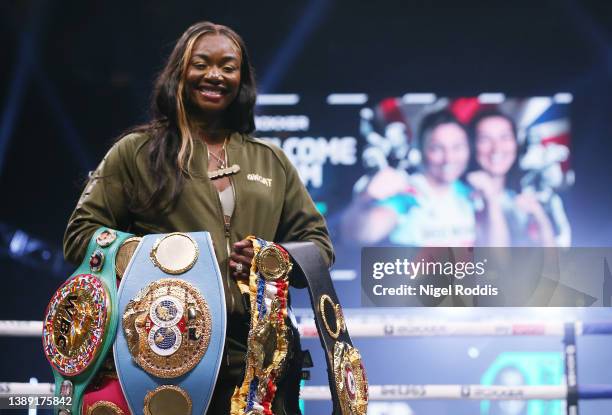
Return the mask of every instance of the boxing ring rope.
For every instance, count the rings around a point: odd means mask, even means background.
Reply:
[[[565,322],[536,321],[512,321],[462,322],[430,321],[417,321],[407,318],[381,319],[375,320],[370,317],[362,318],[354,318],[346,317],[346,323],[352,338],[405,337],[432,337],[436,336],[447,337],[461,336],[466,337],[475,336],[480,337],[493,336],[564,336],[566,332]],[[575,335],[612,335],[612,322],[585,323],[578,321],[573,323]],[[318,338],[316,327],[312,319],[303,319],[298,326],[302,338]]]
[[[544,321],[512,321],[464,322],[416,321],[412,319],[403,318],[388,319],[356,318],[346,317],[346,323],[352,338],[407,337],[429,337],[438,336],[442,337],[473,336],[481,337],[490,336],[565,336],[567,323]],[[42,335],[42,321],[35,321],[0,320],[0,336],[19,337],[38,337]],[[612,335],[612,322],[585,323],[578,321],[572,323],[574,334],[578,336],[587,335]],[[318,334],[313,320],[302,318],[298,328],[302,338],[317,338]]]
[[[435,321],[417,321],[413,319],[381,316],[377,318],[367,317],[356,318],[348,316],[345,321],[353,338],[408,337],[505,336],[562,336],[564,348],[565,374],[565,385],[559,386],[441,385],[369,385],[370,400],[457,399],[494,400],[552,400],[563,399],[567,401],[566,415],[578,415],[578,401],[590,399],[612,399],[612,385],[579,385],[577,377],[576,337],[584,335],[612,335],[612,321],[589,323],[579,322],[522,321],[451,322]],[[42,321],[0,321],[0,336],[23,337],[39,337],[42,333]],[[0,395],[21,393],[22,394],[43,392],[49,394],[53,384],[0,383]],[[304,386],[301,391],[301,398],[307,400],[330,400],[331,396],[328,386]],[[316,338],[318,334],[313,319],[301,317],[298,328],[303,338]]]
[[[438,400],[564,400],[568,398],[568,389],[564,386],[511,386],[489,385],[370,385],[368,389],[370,401]],[[35,384],[25,383],[7,382],[0,384],[0,397],[16,394],[21,395],[49,395],[53,393],[54,383],[43,383]],[[607,399],[612,398],[612,386],[606,385],[585,385],[578,387],[578,398],[586,400]],[[306,400],[331,400],[331,394],[328,386],[305,386],[301,388],[300,398]]]
[[[558,400],[565,400],[568,396],[568,389],[564,386],[512,386],[490,385],[368,385],[369,400],[375,401],[436,400]],[[612,398],[612,386],[606,385],[585,385],[578,388],[579,399],[591,400]],[[305,400],[331,400],[331,395],[328,386],[308,386],[302,388],[300,397]]]

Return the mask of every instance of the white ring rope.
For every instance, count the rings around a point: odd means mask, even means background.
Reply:
[[[54,383],[29,383],[7,382],[0,382],[0,397],[15,395],[49,395],[53,394],[55,387]]]
[[[42,337],[42,321],[30,321],[8,320],[0,320],[0,337]]]
[[[567,388],[563,386],[495,386],[473,385],[369,385],[369,400],[380,401],[396,401],[429,399],[450,400],[464,399],[473,400],[531,400],[535,399],[546,400],[567,399]],[[0,396],[17,395],[47,395],[53,393],[54,385],[50,383],[31,384],[27,383],[0,383]],[[331,400],[330,389],[326,386],[306,386],[301,388],[300,398],[306,400]]]
[[[396,318],[392,320],[384,316],[378,319],[369,316],[360,318],[356,317],[347,318],[346,323],[352,338],[393,337],[422,337],[445,336],[562,336],[564,332],[564,322],[526,321],[448,322],[440,321],[417,321],[405,318]],[[37,321],[0,320],[0,336],[17,337],[38,337],[42,335],[42,321]],[[313,320],[302,319],[298,327],[302,338],[317,338],[318,334]],[[583,326],[582,322],[576,322],[576,335],[583,335]]]
[[[346,322],[348,330],[352,338],[401,337],[429,337],[440,336],[444,337],[463,336],[562,336],[564,332],[564,322],[531,321],[518,322],[500,321],[472,322],[421,321],[405,318],[397,318],[393,319],[383,318],[377,320],[373,317],[361,318],[353,318],[347,317]],[[299,326],[301,337],[310,338],[318,336],[314,321],[302,320]],[[582,325],[578,322],[576,326],[576,335],[582,335]]]
[[[545,400],[567,399],[567,388],[563,386],[496,386],[474,385],[368,385],[369,400],[378,401],[394,401],[434,399],[447,400],[465,399],[470,400],[532,400],[536,399]],[[331,400],[331,395],[328,386],[308,386],[302,388],[300,397],[305,400]]]

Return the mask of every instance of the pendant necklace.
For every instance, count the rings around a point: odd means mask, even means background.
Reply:
[[[229,176],[237,173],[240,171],[240,167],[237,163],[229,167],[225,167],[227,166],[226,158],[227,159],[226,147],[227,141],[227,136],[224,143],[220,152],[219,151],[219,156],[210,151],[207,145],[208,158],[211,159],[211,155],[215,159],[217,163],[218,169],[207,172],[209,179],[214,180],[220,178]],[[225,154],[224,155],[224,159],[220,157],[221,153]]]

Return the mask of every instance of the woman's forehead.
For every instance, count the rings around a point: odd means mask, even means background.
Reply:
[[[467,135],[464,129],[455,123],[444,123],[435,127],[431,132],[429,136],[430,140],[438,142],[452,141],[466,139]]]
[[[241,48],[233,38],[221,33],[205,33],[200,35],[196,41],[193,48],[192,54],[195,55],[203,53],[219,52],[226,53],[233,53],[239,57],[241,56]]]
[[[476,126],[477,130],[488,129],[512,129],[512,125],[510,121],[506,118],[500,115],[493,115],[484,118],[480,120]]]

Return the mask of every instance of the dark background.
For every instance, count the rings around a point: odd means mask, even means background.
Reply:
[[[262,93],[285,93],[374,92],[379,96],[398,96],[406,92],[434,92],[441,96],[472,96],[482,92],[502,92],[509,96],[550,96],[557,92],[572,92],[572,162],[578,181],[565,201],[568,214],[573,220],[574,243],[579,246],[609,246],[612,242],[612,164],[609,159],[612,148],[612,9],[608,1],[384,1],[370,2],[348,1],[185,2],[151,1],[120,2],[46,1],[0,1],[0,201],[0,274],[3,294],[0,309],[0,319],[40,320],[49,297],[65,277],[60,264],[51,265],[10,254],[9,239],[18,229],[45,242],[53,256],[61,245],[64,227],[79,195],[87,172],[95,167],[115,137],[130,126],[146,121],[152,82],[176,40],[188,25],[202,19],[232,26],[246,40]],[[26,381],[31,375],[48,382],[51,378],[38,339],[0,339],[1,360],[0,381]],[[478,379],[444,379],[444,360],[417,371],[411,368],[410,358],[405,362],[408,373],[441,373],[437,380],[414,377],[393,380],[375,372],[371,374],[372,383],[478,383]],[[596,375],[604,375],[594,360],[598,350],[610,349],[608,341],[590,347],[594,352],[580,364]],[[413,404],[416,413],[447,413],[441,404]],[[532,350],[558,350],[558,341],[529,340]],[[428,344],[401,340],[407,354],[428,349]],[[475,413],[478,403],[455,404],[453,413]],[[463,353],[467,343],[455,338],[445,343]],[[599,414],[611,406],[595,406],[590,413]]]

